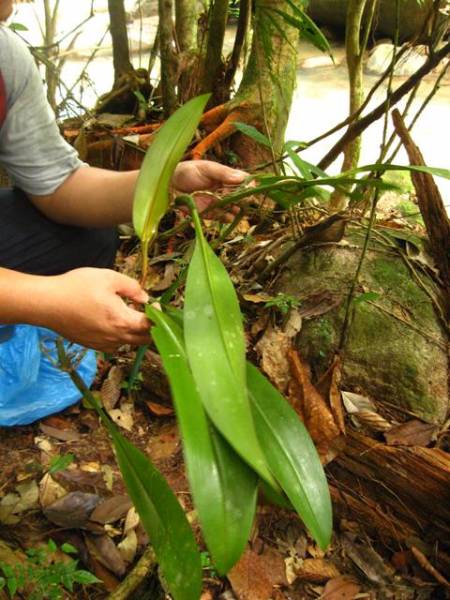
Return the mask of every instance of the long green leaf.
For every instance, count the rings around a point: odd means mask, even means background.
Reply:
[[[256,367],[247,362],[247,377],[249,393],[258,436],[269,466],[294,507],[314,538],[322,549],[326,548],[330,542],[332,530],[332,513],[330,496],[326,478],[317,452],[308,432],[292,408],[283,397],[259,371]]]
[[[160,220],[167,210],[169,199],[169,186],[171,178],[176,166],[182,157],[195,131],[209,96],[206,94],[192,99],[175,112],[160,129],[155,135],[155,139],[147,151],[136,185],[133,208],[133,224],[139,238],[144,242],[151,240],[155,234]]]
[[[114,444],[117,459],[126,487],[154,549],[160,567],[170,592],[175,600],[198,600],[201,594],[202,578],[200,555],[189,523],[176,497],[161,474],[146,456],[117,431],[110,422],[108,429]]]
[[[441,177],[446,179],[450,179],[450,170],[442,168],[425,166],[426,165],[399,165],[376,163],[377,164],[365,165],[342,173],[342,177],[352,176],[357,173],[366,172],[402,171],[417,172],[425,173]]]
[[[192,372],[204,406],[213,423],[231,445],[252,468],[265,480],[277,490],[278,486],[269,470],[256,435],[246,387],[245,344],[241,313],[235,290],[224,266],[211,249],[204,238],[198,213],[193,209],[193,215],[196,232],[196,245],[188,271],[185,295],[184,318],[184,331],[186,350]]]
[[[249,539],[256,507],[257,478],[254,472],[247,466],[209,422],[189,368],[183,344],[182,330],[171,318],[152,307],[147,306],[146,312],[151,321],[158,324],[150,330],[162,359],[165,370],[169,378],[183,444],[189,483],[204,537],[214,563],[219,573],[226,574],[240,557]]]
[[[111,438],[118,464],[127,489],[149,538],[168,588],[174,600],[198,600],[201,594],[202,580],[202,573],[200,555],[193,533],[185,514],[173,492],[162,475],[154,466],[149,458],[122,435],[93,394],[73,367],[72,359],[66,352],[61,339],[56,341],[58,359],[62,369],[68,372],[72,380],[88,403],[95,409]]]
[[[270,141],[266,136],[253,126],[245,123],[238,122],[233,122],[233,126],[238,130],[244,134],[251,138],[259,144],[263,145],[270,148],[272,145]]]

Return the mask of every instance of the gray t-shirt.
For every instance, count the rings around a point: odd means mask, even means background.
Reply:
[[[83,165],[76,152],[61,136],[55,121],[55,117],[46,99],[40,75],[28,48],[14,33],[4,26],[0,25],[0,66],[6,89],[8,113],[0,131],[0,163],[8,173],[17,187],[32,195],[47,195],[55,191],[73,171]]]

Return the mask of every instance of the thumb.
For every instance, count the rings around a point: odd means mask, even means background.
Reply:
[[[119,295],[129,299],[135,302],[142,303],[147,303],[149,299],[148,294],[144,291],[140,285],[136,280],[132,278],[116,272],[114,283],[113,281],[115,292]]]

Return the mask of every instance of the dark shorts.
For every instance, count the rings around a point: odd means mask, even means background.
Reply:
[[[60,225],[48,219],[33,206],[24,193],[16,189],[0,189],[0,266],[29,274],[46,275],[57,275],[79,267],[92,267],[109,268],[113,266],[118,244],[118,235],[116,230],[112,228],[94,229]]]

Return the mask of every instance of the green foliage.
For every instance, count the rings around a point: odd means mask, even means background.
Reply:
[[[302,37],[323,52],[327,52],[332,58],[331,49],[328,41],[324,35],[311,18],[307,15],[302,6],[300,6],[291,0],[285,0],[292,10],[292,14],[289,14],[279,9],[274,8],[269,10],[278,15],[289,25],[299,30]]]
[[[74,460],[74,455],[70,453],[55,457],[51,459],[48,472],[51,474],[53,474],[66,469]]]
[[[126,487],[154,549],[160,568],[171,594],[175,600],[196,600],[201,594],[201,566],[199,552],[191,529],[184,512],[177,499],[164,478],[144,453],[139,450],[122,435],[107,417],[104,422],[113,441],[117,459]]]
[[[11,598],[15,598],[17,593],[20,593],[22,598],[25,593],[28,600],[59,600],[65,597],[65,590],[73,592],[75,584],[89,585],[101,582],[89,571],[78,569],[78,561],[68,557],[61,561],[55,559],[53,555],[58,549],[53,540],[49,540],[46,546],[28,549],[26,553],[27,557],[25,563],[18,563],[12,566],[0,561],[0,572],[4,573],[0,580],[0,589],[6,588]],[[76,554],[78,550],[69,544],[63,544],[60,550],[66,554]]]
[[[8,26],[9,29],[16,32],[23,32],[28,31],[28,28],[24,25],[20,23],[16,22],[11,22]]]
[[[278,293],[275,297],[273,297],[265,303],[265,308],[276,308],[284,317],[288,314],[291,309],[299,305],[299,299],[289,294],[282,293]]]
[[[255,470],[260,476],[276,489],[278,488],[267,466],[255,433],[245,382],[245,343],[241,314],[237,297],[231,281],[223,265],[208,245],[203,235],[199,217],[194,209],[193,214],[196,233],[196,244],[189,268],[186,283],[184,317],[184,330],[186,349],[191,369],[207,412],[214,424],[232,446]]]
[[[216,567],[221,574],[227,573],[243,552],[249,538],[254,516],[256,503],[257,478],[214,428],[207,416],[190,370],[183,341],[183,332],[177,323],[168,316],[149,306],[146,311],[148,316],[156,325],[151,332],[170,382],[184,449],[187,471],[192,495],[204,536]]]
[[[323,550],[329,545],[332,531],[332,513],[331,502],[326,479],[318,454],[308,432],[293,409],[256,367],[247,362],[247,382],[256,430],[270,469],[297,512],[309,530],[312,536]]]
[[[412,202],[407,200],[399,202],[397,207],[402,216],[412,224],[419,224],[423,226],[424,222],[418,206]]]
[[[182,438],[190,486],[205,540],[215,566],[220,573],[226,573],[239,558],[249,536],[255,509],[256,474],[261,475],[266,497],[283,506],[293,506],[321,547],[326,548],[331,536],[331,505],[326,479],[317,453],[308,433],[288,403],[256,368],[245,363],[242,320],[235,292],[225,268],[206,243],[197,212],[190,201],[196,232],[196,248],[189,267],[183,312],[167,307],[170,316],[148,306],[146,312],[155,325],[151,332],[170,382]],[[295,298],[278,298],[282,306],[295,304]]]
[[[270,140],[263,134],[257,129],[253,126],[249,125],[245,123],[237,122],[232,123],[237,130],[251,138],[258,143],[262,145],[270,148],[272,146]]]
[[[169,184],[176,166],[181,159],[194,133],[209,96],[208,94],[191,99],[172,116],[158,131],[153,142],[149,147],[142,165],[136,186],[133,207],[133,223],[137,236],[144,242],[150,241],[155,234],[160,220],[167,210],[169,199]]]

